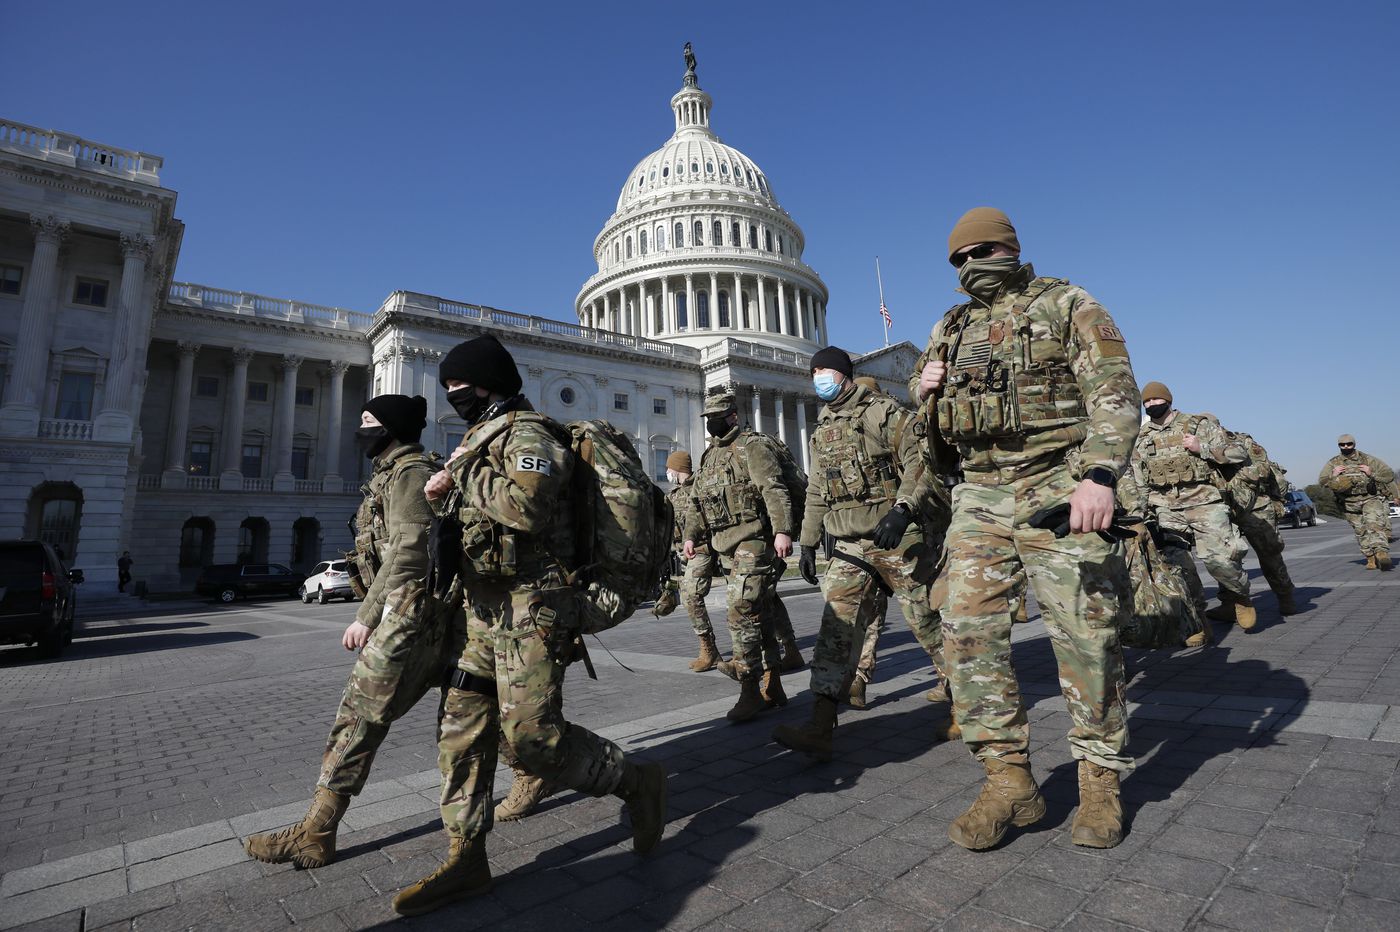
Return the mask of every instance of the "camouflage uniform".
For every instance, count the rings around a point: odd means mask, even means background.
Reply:
[[[1350,455],[1340,454],[1329,459],[1319,474],[1319,483],[1333,493],[1352,527],[1362,553],[1370,559],[1389,553],[1389,537],[1391,526],[1387,503],[1396,496],[1395,474],[1387,464],[1373,456],[1355,449]],[[1358,468],[1364,464],[1370,468],[1371,474],[1367,475]],[[1335,477],[1332,470],[1342,466],[1343,472]]]
[[[1227,482],[1225,494],[1232,518],[1260,562],[1262,574],[1273,592],[1281,598],[1291,597],[1294,585],[1282,555],[1285,545],[1277,530],[1277,523],[1284,513],[1283,499],[1287,484],[1282,467],[1270,460],[1266,451],[1252,436],[1241,432],[1228,432],[1229,436],[1244,447],[1248,457],[1246,464],[1223,469]]]
[[[1249,603],[1250,583],[1242,565],[1246,544],[1233,524],[1220,487],[1223,481],[1214,464],[1239,464],[1248,460],[1244,446],[1231,438],[1216,420],[1202,415],[1187,415],[1173,409],[1162,426],[1148,420],[1143,424],[1133,450],[1132,466],[1136,483],[1145,490],[1147,503],[1162,528],[1194,534],[1196,553],[1220,586],[1222,602]],[[1182,445],[1185,434],[1194,433],[1200,441],[1201,453],[1191,453]],[[1205,611],[1203,590],[1198,609]]]
[[[695,540],[695,555],[687,561],[683,556],[684,572],[680,584],[681,600],[689,615],[695,634],[702,638],[713,635],[713,629],[705,600],[710,591],[715,573],[715,562],[707,542],[703,537]],[[674,541],[678,550],[683,541],[683,533],[689,512],[693,509],[693,477],[672,489],[668,496],[672,504],[675,518],[675,534]]]
[[[1123,338],[1106,311],[1082,289],[1059,279],[1037,278],[1029,264],[1007,277],[989,305],[977,300],[955,307],[936,325],[909,383],[916,398],[921,370],[929,360],[947,359],[950,373],[936,403],[938,429],[959,453],[965,481],[953,489],[951,523],[947,537],[947,601],[943,613],[943,632],[956,718],[966,743],[991,774],[1003,765],[1025,767],[1029,757],[1027,718],[1011,662],[1012,597],[1019,571],[1026,568],[1058,660],[1059,678],[1073,724],[1069,737],[1073,757],[1115,772],[1130,771],[1122,657],[1116,628],[1131,599],[1122,548],[1089,533],[1057,538],[1026,523],[1037,510],[1066,503],[1083,473],[1095,467],[1122,474],[1137,432],[1140,399]]]
[[[943,676],[941,620],[929,603],[929,588],[940,555],[937,543],[928,542],[920,517],[930,490],[918,482],[925,472],[923,446],[914,424],[916,417],[892,399],[855,384],[822,408],[811,442],[812,475],[809,481],[800,545],[815,548],[824,529],[836,539],[836,549],[869,563],[892,589],[912,630]],[[865,570],[838,558],[830,561],[822,581],[825,605],[812,663],[811,692],[839,702],[851,670],[857,642],[865,642],[857,671],[865,680],[873,670],[878,626],[883,625],[884,600],[875,580]],[[891,550],[879,550],[871,540],[878,522],[898,503],[913,517],[897,547]]]
[[[1212,636],[1199,609],[1206,602],[1200,578],[1189,549],[1174,545],[1156,546],[1144,522],[1137,542],[1128,542],[1126,554],[1134,596],[1133,617],[1125,620],[1121,635],[1125,646],[1144,648],[1177,647],[1186,641],[1190,647],[1208,643]],[[1149,513],[1146,494],[1136,481],[1130,468],[1121,476],[1117,490],[1117,503],[1130,515],[1146,519]]]
[[[761,669],[777,669],[776,585],[784,569],[771,544],[775,533],[793,534],[796,522],[789,492],[782,480],[782,468],[766,436],[738,426],[715,440],[705,452],[693,481],[694,507],[688,515],[683,537],[694,542],[709,538],[711,550],[727,574],[727,618],[732,641],[734,662],[742,679],[758,677]],[[733,405],[732,395],[711,399],[705,412],[716,413],[715,408]]]
[[[567,496],[575,463],[572,449],[540,418],[522,418],[502,428],[499,415],[474,425],[463,440],[465,451],[446,464],[457,488],[443,507],[454,507],[462,526],[464,610],[459,617],[457,671],[445,698],[439,722],[439,762],[443,775],[441,818],[450,835],[471,840],[492,827],[491,799],[497,749],[497,727],[523,766],[550,784],[599,797],[616,791],[624,776],[625,759],[620,747],[562,718],[562,684],[579,629],[578,591],[565,581],[565,569],[573,559],[573,512]],[[516,411],[532,410],[522,396],[516,400]]]
[[[367,592],[355,619],[373,632],[358,657],[345,690],[325,749],[318,785],[342,794],[355,795],[362,791],[376,753],[394,721],[406,714],[428,691],[441,685],[446,658],[446,613],[424,593],[423,581],[428,569],[427,536],[433,513],[424,495],[424,485],[438,467],[419,444],[400,445],[374,460],[373,474],[361,490],[365,495],[356,517],[356,563]]]

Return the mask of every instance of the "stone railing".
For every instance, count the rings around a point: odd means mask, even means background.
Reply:
[[[170,303],[184,306],[203,308],[239,315],[285,321],[354,332],[368,331],[374,315],[345,309],[265,296],[253,293],[231,291],[193,283],[175,282],[170,285],[168,296]]]
[[[273,480],[266,478],[251,478],[245,477],[242,483],[243,491],[260,492],[273,492]]]
[[[137,486],[138,490],[152,490],[161,488],[162,475],[158,473],[139,474]]]
[[[160,184],[159,173],[164,164],[161,157],[135,151],[121,149],[84,139],[72,134],[48,130],[12,121],[0,119],[0,147],[46,161],[116,176],[156,186]]]
[[[651,250],[645,255],[637,255],[606,266],[589,278],[580,289],[580,293],[586,293],[598,281],[615,275],[624,274],[655,264],[685,260],[701,263],[718,259],[732,259],[750,263],[760,262],[769,267],[760,273],[772,276],[780,269],[785,269],[819,284],[822,277],[802,260],[778,253],[753,248],[726,246],[684,246]],[[747,278],[759,271],[750,265],[714,268],[721,284],[736,271]],[[667,274],[680,276],[689,271],[694,274],[697,282],[708,279],[711,269],[678,267],[667,270]]]
[[[732,338],[703,348],[703,355],[705,360],[723,357],[727,355],[743,356],[755,359],[768,360],[803,369],[809,369],[811,355],[776,348],[772,346]]]
[[[191,490],[204,491],[214,491],[219,489],[219,476],[197,475],[186,476],[186,488]]]
[[[548,318],[524,315],[484,306],[455,302],[427,295],[400,291],[393,294],[382,309],[387,311],[426,312],[451,317],[465,318],[509,329],[527,331],[595,345],[610,345],[680,360],[698,362],[701,354],[694,348],[657,341],[638,336],[621,334]]]
[[[299,480],[294,480],[293,493],[316,493],[318,494],[322,492],[323,484],[321,480]]]
[[[89,420],[51,419],[41,419],[39,424],[38,433],[38,438],[68,441],[85,441],[92,439],[93,423]]]
[[[341,490],[343,494],[360,494],[362,483],[358,481],[350,480],[343,481]]]
[[[170,474],[168,478],[164,473],[147,473],[138,476],[137,489],[143,491],[166,490],[170,491],[241,492],[288,494],[360,494],[360,482],[351,480],[342,481],[339,488],[326,488],[321,480],[295,480],[291,489],[276,489],[272,479],[243,477],[239,483],[230,488],[221,486],[220,476]]]

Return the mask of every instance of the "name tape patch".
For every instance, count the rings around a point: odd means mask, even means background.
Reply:
[[[551,472],[551,463],[549,459],[542,456],[527,454],[523,454],[517,457],[516,472],[535,472],[548,476]]]

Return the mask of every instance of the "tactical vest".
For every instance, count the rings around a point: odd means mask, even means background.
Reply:
[[[693,496],[708,529],[712,533],[749,521],[759,521],[767,526],[768,522],[759,488],[752,480],[746,463],[740,462],[739,457],[747,443],[753,439],[749,432],[743,432],[731,443],[725,446],[711,446],[704,454],[700,470],[696,474],[692,484]]]
[[[346,556],[354,562],[358,571],[359,583],[367,590],[373,583],[374,577],[388,557],[387,550],[389,541],[384,494],[385,488],[394,483],[409,469],[423,468],[435,473],[441,466],[438,457],[421,451],[396,457],[389,469],[376,469],[361,487],[363,498],[355,517],[355,529],[354,552]]]
[[[1188,433],[1195,434],[1203,418],[1199,416],[1187,417],[1178,415],[1165,429],[1142,432],[1138,443],[1145,479],[1151,488],[1160,490],[1178,486],[1204,483],[1219,484],[1217,471],[1202,457],[1192,453],[1183,446],[1184,438]]]
[[[1329,462],[1329,466],[1341,465],[1344,471],[1333,479],[1331,485],[1334,494],[1344,499],[1371,497],[1379,493],[1378,484],[1374,478],[1361,471],[1360,467],[1368,464],[1359,455],[1354,458],[1335,457]]]
[[[948,361],[950,375],[937,404],[939,429],[946,438],[966,442],[1012,436],[1043,429],[1071,426],[1087,421],[1088,412],[1068,358],[1064,331],[1032,319],[1028,312],[1037,299],[1068,281],[1040,276],[1033,280],[1011,309],[984,313],[967,303],[950,311],[935,349],[936,357]]]
[[[827,504],[835,511],[853,504],[876,504],[896,499],[899,484],[899,462],[896,454],[910,418],[904,411],[891,443],[880,437],[871,437],[866,430],[864,412],[874,401],[849,407],[818,423],[813,439],[814,465],[813,481],[821,484]]]

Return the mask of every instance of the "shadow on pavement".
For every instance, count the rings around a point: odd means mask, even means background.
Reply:
[[[115,636],[173,630],[198,627],[208,627],[208,622],[186,620],[186,621],[162,623],[106,624],[99,626],[87,625],[75,632],[75,640],[87,640]]]
[[[30,647],[0,650],[0,668],[42,664],[56,665],[71,661],[108,656],[203,647],[226,643],[256,640],[259,635],[228,630],[194,634],[178,633],[154,633],[127,638],[93,639],[76,639],[59,658],[42,658],[37,647]]]

